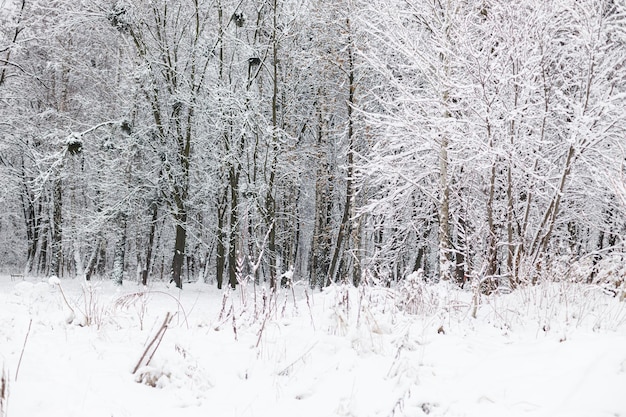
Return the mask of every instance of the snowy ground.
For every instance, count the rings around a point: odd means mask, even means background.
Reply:
[[[28,279],[19,283],[0,275],[0,371],[3,365],[9,388],[7,417],[242,416],[303,417],[346,416],[473,416],[626,417],[626,304],[595,288],[566,283],[541,285],[506,295],[482,296],[477,307],[472,294],[440,286],[426,287],[419,285],[403,290],[332,287],[323,292],[306,290],[303,286],[281,291],[276,299],[264,297],[265,292],[250,286],[231,293],[201,284],[188,284],[183,292],[157,283],[142,295],[140,287],[130,283],[119,289],[105,281],[87,288],[78,280],[60,280],[72,314],[55,282]],[[144,360],[136,374],[131,373],[169,311],[175,316],[147,367]]]

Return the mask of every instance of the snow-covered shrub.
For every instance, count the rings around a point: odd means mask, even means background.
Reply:
[[[349,329],[351,305],[350,288],[346,285],[339,286],[331,286],[325,289],[325,291],[331,300],[331,305],[329,321],[329,333],[343,336],[347,334]]]
[[[159,388],[163,388],[169,383],[171,375],[170,371],[161,367],[147,366],[143,366],[136,371],[135,377],[135,381],[142,384],[152,387]]]
[[[113,309],[116,310],[128,311],[135,310],[139,322],[140,330],[144,330],[144,323],[148,308],[149,295],[149,291],[138,291],[121,296],[116,299],[113,304]]]
[[[207,372],[203,369],[195,358],[190,354],[188,350],[176,343],[173,350],[166,351],[162,356],[158,362],[139,367],[135,373],[135,381],[148,386],[161,389],[170,387],[172,388],[204,392],[213,387],[213,384]]]
[[[91,282],[82,283],[81,290],[82,293],[80,298],[67,298],[61,282],[56,276],[49,277],[48,284],[52,287],[58,289],[63,303],[67,309],[65,320],[67,324],[73,324],[79,326],[94,326],[101,327],[107,314],[107,309],[100,299],[100,286]]]
[[[522,286],[509,294],[495,294],[485,297],[478,310],[478,318],[486,321],[499,328],[516,331],[521,326],[533,325],[537,334],[551,334],[556,335],[562,340],[566,340],[568,332],[578,329],[587,329],[595,331],[602,329],[619,329],[626,321],[626,305],[610,296],[599,285],[563,280],[556,282],[546,279],[534,285]]]
[[[399,289],[397,306],[403,311],[409,314],[416,314],[428,312],[437,304],[436,299],[431,289],[424,280],[423,271],[420,269],[412,273],[403,280]]]
[[[619,253],[594,260],[590,256],[571,263],[567,272],[569,282],[586,283],[601,286],[607,294],[617,297],[623,301],[626,299],[626,264]]]
[[[95,325],[98,329],[102,326],[106,313],[106,309],[100,299],[100,292],[99,285],[91,282],[87,282],[82,285],[82,294],[83,302],[81,307],[79,303],[78,309],[82,315],[82,325],[89,326]]]

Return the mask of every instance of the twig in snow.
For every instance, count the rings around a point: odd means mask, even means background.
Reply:
[[[222,307],[219,314],[218,321],[221,321],[224,316],[224,315],[226,312],[226,305],[228,297],[228,292],[224,292],[222,300]]]
[[[396,414],[396,412],[402,412],[404,411],[405,399],[410,398],[411,394],[411,390],[409,387],[403,394],[402,396],[398,398],[391,410],[389,414],[390,417],[394,417]],[[429,414],[430,413],[430,409],[424,407],[425,402],[422,406],[422,410],[425,414]]]
[[[280,376],[284,376],[288,375],[295,364],[300,361],[303,361],[305,356],[309,354],[317,344],[319,342],[316,342],[308,348],[305,352],[293,361],[277,374]]]
[[[29,324],[22,349],[20,355],[16,369],[15,380],[16,382],[17,380],[21,363],[25,349],[30,331],[32,323],[32,319],[30,319]]]
[[[0,375],[0,417],[6,417],[8,414],[8,407],[9,385],[8,387],[9,382],[6,370],[3,365],[2,372]]]
[[[260,344],[262,338],[263,332],[265,328],[265,325],[267,321],[269,313],[267,314],[266,314],[264,318],[258,333],[257,344],[256,342],[255,348],[258,348]]]
[[[60,282],[57,277],[57,279],[56,280],[52,280],[51,282],[56,285],[57,285],[61,293],[63,299],[66,305],[70,310],[73,318],[74,316],[75,318],[75,312],[73,308],[72,308],[65,295]]]
[[[164,291],[154,290],[147,291],[140,291],[123,295],[119,297],[114,303],[114,307],[123,307],[125,308],[133,304],[137,300],[142,298],[148,295],[157,294],[163,295],[172,299],[176,302],[178,309],[182,313],[185,323],[187,329],[189,329],[188,316],[180,300],[171,294]]]
[[[155,335],[146,347],[138,362],[134,368],[132,373],[135,374],[140,367],[149,365],[161,342],[167,329],[169,324],[174,317],[168,312],[161,326]],[[144,364],[144,359],[148,357]]]
[[[309,290],[305,289],[305,293],[307,306],[308,307],[311,321],[311,324],[313,328],[313,330],[315,330],[315,326],[313,316],[310,300],[308,291]]]
[[[237,326],[236,319],[233,306],[231,306],[231,310],[230,311],[232,315],[232,324],[234,335],[235,341],[238,341]]]

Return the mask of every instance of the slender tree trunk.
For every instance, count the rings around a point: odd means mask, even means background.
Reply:
[[[554,229],[560,208],[561,201],[567,180],[569,176],[576,154],[574,146],[571,145],[567,154],[558,187],[548,207],[545,212],[532,244],[530,253],[532,254],[534,263],[536,263],[546,251]]]
[[[339,263],[338,262],[345,250],[346,243],[344,241],[349,239],[352,232],[351,227],[351,216],[353,209],[353,202],[354,198],[353,194],[354,158],[354,130],[353,111],[355,104],[355,89],[356,91],[354,61],[352,39],[352,35],[349,35],[347,52],[348,54],[348,83],[349,93],[347,105],[348,129],[347,169],[346,188],[346,199],[342,217],[332,257],[327,280],[327,285],[335,281],[337,275]],[[346,24],[348,32],[350,32],[351,19],[347,18]]]
[[[49,253],[49,232],[50,234],[49,222],[46,221],[42,226],[41,238],[40,241],[39,256],[38,263],[37,272],[41,274],[48,275],[49,271],[49,265],[48,261]]]
[[[112,280],[118,285],[122,285],[125,266],[126,245],[127,233],[127,215],[123,212],[119,212],[117,216],[117,220],[118,232],[115,244],[113,265]]]
[[[312,259],[310,283],[311,287],[317,286],[324,287],[328,275],[330,260],[330,253],[332,240],[330,228],[333,204],[332,182],[330,176],[327,157],[324,152],[328,147],[324,125],[325,116],[321,104],[318,109],[317,143],[316,144],[318,165],[315,178],[315,218],[314,229],[311,247]],[[322,92],[317,92],[320,96]]]
[[[230,181],[230,223],[229,246],[228,261],[229,283],[232,288],[235,288],[238,283],[237,272],[238,243],[239,217],[239,206],[238,202],[239,184],[239,174],[238,170],[235,166],[231,166],[229,175]]]
[[[176,287],[182,289],[182,271],[185,259],[186,234],[187,216],[186,210],[182,209],[182,213],[178,213],[176,217],[176,230],[174,252],[171,269],[171,281],[175,283]]]
[[[39,241],[39,237],[41,225],[41,199],[36,203],[27,185],[27,181],[24,164],[24,160],[22,157],[21,164],[21,177],[23,190],[20,195],[21,199],[26,229],[27,241],[27,260],[25,268],[25,273],[28,273],[32,271],[35,261],[36,253]]]
[[[518,284],[517,274],[514,268],[514,235],[513,231],[514,211],[514,206],[512,176],[512,163],[510,160],[507,169],[507,211],[506,215],[507,225],[507,259],[506,264],[507,270],[507,274],[509,278],[509,283],[512,289],[516,288]]]
[[[450,269],[450,238],[449,215],[449,195],[448,172],[448,139],[445,133],[441,140],[439,156],[440,180],[439,234],[439,259],[440,279],[444,281],[450,280],[451,276]]]
[[[466,252],[467,244],[466,240],[467,232],[467,227],[465,217],[465,213],[461,211],[458,221],[458,229],[455,256],[455,277],[457,284],[463,287],[465,283],[468,269],[466,264],[468,261],[466,257]]]
[[[519,283],[515,262],[514,223],[514,204],[512,170],[513,172],[513,158],[512,151],[510,151],[507,169],[507,211],[506,215],[507,223],[507,273],[509,278],[509,282],[512,289],[516,288]],[[516,136],[516,122],[514,119],[510,122],[509,143],[512,150],[514,147],[514,139]],[[514,86],[514,99],[513,108],[518,110],[519,96],[519,86],[516,82]],[[512,67],[513,77],[517,77],[517,62],[512,59]]]
[[[487,277],[493,277],[497,271],[497,243],[496,229],[493,212],[494,199],[496,183],[496,164],[494,161],[491,167],[488,199],[486,208],[487,214],[488,235],[487,238],[487,267],[485,272]]]
[[[592,258],[592,270],[588,278],[587,283],[592,284],[599,271],[597,265],[602,259],[602,252],[604,245],[604,241],[605,235],[604,231],[600,230],[599,234],[597,239],[596,250]]]
[[[61,270],[63,249],[62,242],[62,184],[60,176],[58,172],[53,184],[53,196],[52,235],[52,239],[50,247],[51,254],[50,265],[50,275],[60,276]]]
[[[226,262],[226,240],[227,236],[226,229],[226,202],[227,196],[225,195],[218,199],[217,210],[217,239],[216,246],[217,244],[216,253],[216,280],[218,289],[222,289]]]
[[[277,275],[280,271],[277,270],[276,236],[276,230],[278,226],[276,216],[276,201],[274,197],[275,180],[277,167],[278,147],[278,117],[277,113],[278,109],[278,85],[279,81],[278,68],[278,23],[277,19],[278,13],[277,9],[278,5],[277,0],[273,0],[272,4],[273,8],[272,54],[272,69],[273,73],[272,96],[272,159],[266,199],[266,226],[270,229],[268,239],[268,247],[270,278],[270,289],[275,290],[277,286]]]
[[[440,200],[439,209],[439,266],[440,280],[447,281],[452,278],[451,265],[451,245],[450,222],[450,193],[449,162],[448,151],[450,139],[447,132],[445,126],[440,134],[439,164],[440,172],[439,196]],[[433,3],[436,13],[441,16],[442,29],[446,46],[452,46],[455,41],[450,33],[452,22],[452,15],[458,12],[458,3],[449,1]],[[451,77],[450,52],[442,52],[440,55],[440,64],[442,67],[444,76],[443,85],[449,83]],[[445,123],[453,123],[453,117],[449,107],[451,99],[449,90],[444,89],[441,99],[445,107],[442,114]]]
[[[352,272],[353,277],[352,281],[354,286],[358,286],[361,282],[362,278],[362,260],[363,246],[362,231],[363,227],[361,218],[357,223],[352,229],[353,233],[352,240],[355,244],[354,257],[353,274]]]
[[[156,225],[158,217],[158,205],[155,201],[152,204],[152,216],[151,220],[149,233],[148,238],[148,242],[146,250],[146,256],[145,263],[144,267],[142,271],[141,281],[143,286],[147,286],[148,277],[150,272],[152,257],[152,253],[154,244],[154,240],[156,232]]]
[[[98,233],[93,247],[89,258],[85,267],[85,280],[90,281],[92,276],[95,271],[99,254],[101,250],[101,248],[104,244],[104,239],[102,233]]]

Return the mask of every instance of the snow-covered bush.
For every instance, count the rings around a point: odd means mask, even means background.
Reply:
[[[107,310],[100,298],[100,289],[97,283],[87,282],[82,285],[82,295],[83,301],[82,306],[78,307],[79,310],[83,317],[83,325],[90,326],[95,325],[98,329],[102,326]]]
[[[148,303],[150,299],[148,291],[138,291],[118,297],[113,304],[113,310],[130,311],[135,310],[139,324],[140,330],[143,330],[148,307]]]
[[[613,254],[615,255],[606,256],[601,259],[595,259],[587,257],[571,263],[567,271],[566,276],[570,282],[587,283],[600,286],[605,292],[618,298],[623,301],[626,299],[626,264],[622,258],[622,254]]]
[[[168,349],[161,354],[158,361],[154,361],[150,364],[139,367],[135,373],[135,382],[156,388],[163,389],[167,388],[182,389],[196,394],[204,392],[213,387],[210,376],[208,374],[188,350],[179,344],[174,344],[173,349]]]
[[[171,377],[171,373],[168,369],[163,367],[147,366],[143,366],[136,371],[135,377],[135,381],[142,384],[152,387],[159,388],[163,388],[168,385],[169,381]]]
[[[423,271],[420,269],[409,275],[403,280],[399,289],[398,300],[398,307],[403,311],[409,314],[417,314],[430,312],[437,303],[436,298],[433,293],[432,286],[426,283],[423,275]]]

